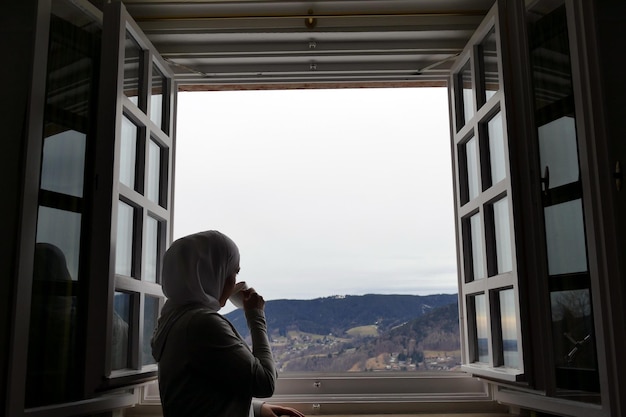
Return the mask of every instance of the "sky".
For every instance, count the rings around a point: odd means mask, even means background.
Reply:
[[[174,209],[174,239],[203,230],[219,230],[233,239],[239,247],[241,258],[239,280],[245,281],[267,299],[310,299],[335,295],[457,293],[457,277],[447,93],[445,88],[378,89],[365,89],[182,92],[178,93],[178,107]]]

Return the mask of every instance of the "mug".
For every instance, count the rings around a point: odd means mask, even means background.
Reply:
[[[235,307],[239,308],[243,308],[243,295],[242,291],[248,289],[248,287],[245,281],[240,282],[236,283],[232,293],[229,298],[229,300]]]

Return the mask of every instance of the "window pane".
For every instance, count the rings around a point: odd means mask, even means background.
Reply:
[[[504,144],[504,134],[502,122],[502,117],[501,113],[499,113],[489,121],[487,126],[488,132],[490,159],[491,176],[492,184],[493,185],[506,178],[506,167],[505,163],[506,159]]]
[[[543,176],[545,167],[549,167],[549,187],[550,189],[563,185],[579,181],[578,155],[576,138],[575,121],[572,117],[564,116],[538,128],[541,170]]]
[[[135,184],[136,163],[137,145],[137,140],[138,130],[137,126],[124,116],[122,120],[120,159],[120,168],[119,179],[121,183],[134,190]]]
[[[461,79],[462,91],[463,113],[464,118],[464,122],[467,123],[473,116],[475,111],[474,106],[473,92],[472,85],[472,76],[470,62],[469,60],[463,67],[460,74]]]
[[[497,271],[499,274],[512,271],[512,256],[511,233],[511,226],[509,212],[508,198],[506,196],[493,204],[495,238],[495,242],[497,265]]]
[[[500,88],[498,68],[498,60],[495,29],[494,27],[479,45],[479,53],[482,61],[484,90],[485,102],[489,100]]]
[[[515,311],[515,304],[514,289],[499,291],[500,314],[501,314],[500,320],[502,336],[502,342],[504,366],[519,369],[519,357],[517,335],[517,317]]]
[[[79,213],[41,206],[40,205],[37,228],[37,243],[44,242],[49,243],[59,248],[64,254],[71,280],[77,280],[78,278],[80,247],[81,221],[81,214]]]
[[[484,258],[484,251],[482,227],[482,222],[480,216],[480,212],[470,217],[471,248],[472,249],[473,279],[475,280],[485,278],[486,274],[483,258]]]
[[[114,295],[114,310],[112,324],[112,333],[111,366],[112,370],[122,369],[131,367],[129,363],[129,345],[131,325],[131,294],[116,291]]]
[[[151,344],[150,344],[153,331],[156,326],[159,312],[158,307],[159,299],[155,297],[146,296],[144,304],[144,316],[143,333],[142,366],[156,363],[151,352]]]
[[[156,282],[157,280],[158,245],[158,234],[159,224],[157,220],[148,215],[145,232],[144,255],[145,263],[143,271],[143,280],[150,282]]]
[[[480,164],[478,146],[478,142],[474,136],[465,144],[467,163],[467,179],[469,200],[475,198],[481,192],[479,170]]]
[[[46,137],[44,141],[43,155],[41,171],[41,189],[43,189],[77,197],[82,197],[83,191],[84,168],[86,139],[86,135],[74,130],[65,130],[65,131]]]
[[[151,104],[150,111],[150,118],[155,124],[161,128],[163,128],[162,124],[163,106],[163,94],[166,83],[166,79],[155,65],[152,66],[152,89],[150,97]]]
[[[77,388],[75,381],[75,373],[79,367],[76,357],[78,356],[76,334],[76,309],[78,289],[77,282],[72,280],[67,267],[64,253],[56,246],[46,243],[37,243],[35,250],[32,299],[31,308],[26,391],[26,405],[31,406],[67,401]]]
[[[548,265],[550,275],[556,275],[561,274],[587,271],[586,247],[582,204],[581,199],[566,202],[544,208]]]
[[[596,368],[596,357],[593,333],[593,321],[589,289],[581,289],[579,290],[558,291],[550,293],[552,316],[552,323],[554,339],[555,358],[557,367],[592,369]]]
[[[161,160],[161,148],[152,140],[150,140],[149,145],[148,153],[147,194],[148,199],[159,204],[160,190],[160,182]]]
[[[134,209],[129,205],[119,200],[118,209],[118,221],[117,228],[116,251],[116,274],[130,276],[132,276],[133,235],[134,215]]]
[[[486,298],[485,294],[475,295],[474,298],[476,333],[476,344],[477,362],[489,363],[488,331],[487,329],[488,323],[486,305]]]
[[[126,35],[124,65],[124,85],[123,87],[124,93],[135,105],[139,105],[138,97],[141,97],[141,78],[143,63],[143,52],[140,47],[134,39],[131,34],[127,32]]]

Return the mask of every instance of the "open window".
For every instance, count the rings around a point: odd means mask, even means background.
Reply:
[[[120,2],[104,5],[103,62],[101,73],[99,105],[98,158],[95,164],[95,173],[98,183],[94,198],[94,223],[92,227],[92,276],[99,277],[90,287],[92,304],[91,314],[108,330],[105,341],[98,350],[104,369],[92,369],[86,381],[96,388],[103,385],[111,387],[122,386],[153,378],[156,374],[156,365],[151,355],[150,340],[164,297],[160,284],[160,263],[170,239],[172,181],[174,88],[171,74],[166,64],[130,17]]]
[[[496,5],[486,17],[453,67],[450,81],[455,192],[455,208],[457,219],[457,235],[459,255],[459,290],[461,305],[461,327],[464,337],[462,341],[464,350],[463,368],[471,373],[515,382],[523,377],[524,369],[520,321],[519,292],[512,201],[515,197],[512,190],[508,148],[507,117],[500,48],[500,21]]]

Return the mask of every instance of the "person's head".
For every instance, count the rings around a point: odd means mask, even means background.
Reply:
[[[163,261],[162,286],[165,296],[176,305],[183,305],[193,303],[199,303],[216,311],[224,306],[234,287],[237,273],[239,272],[239,251],[235,243],[228,237],[220,232],[212,230],[189,235],[176,240],[165,253]]]

